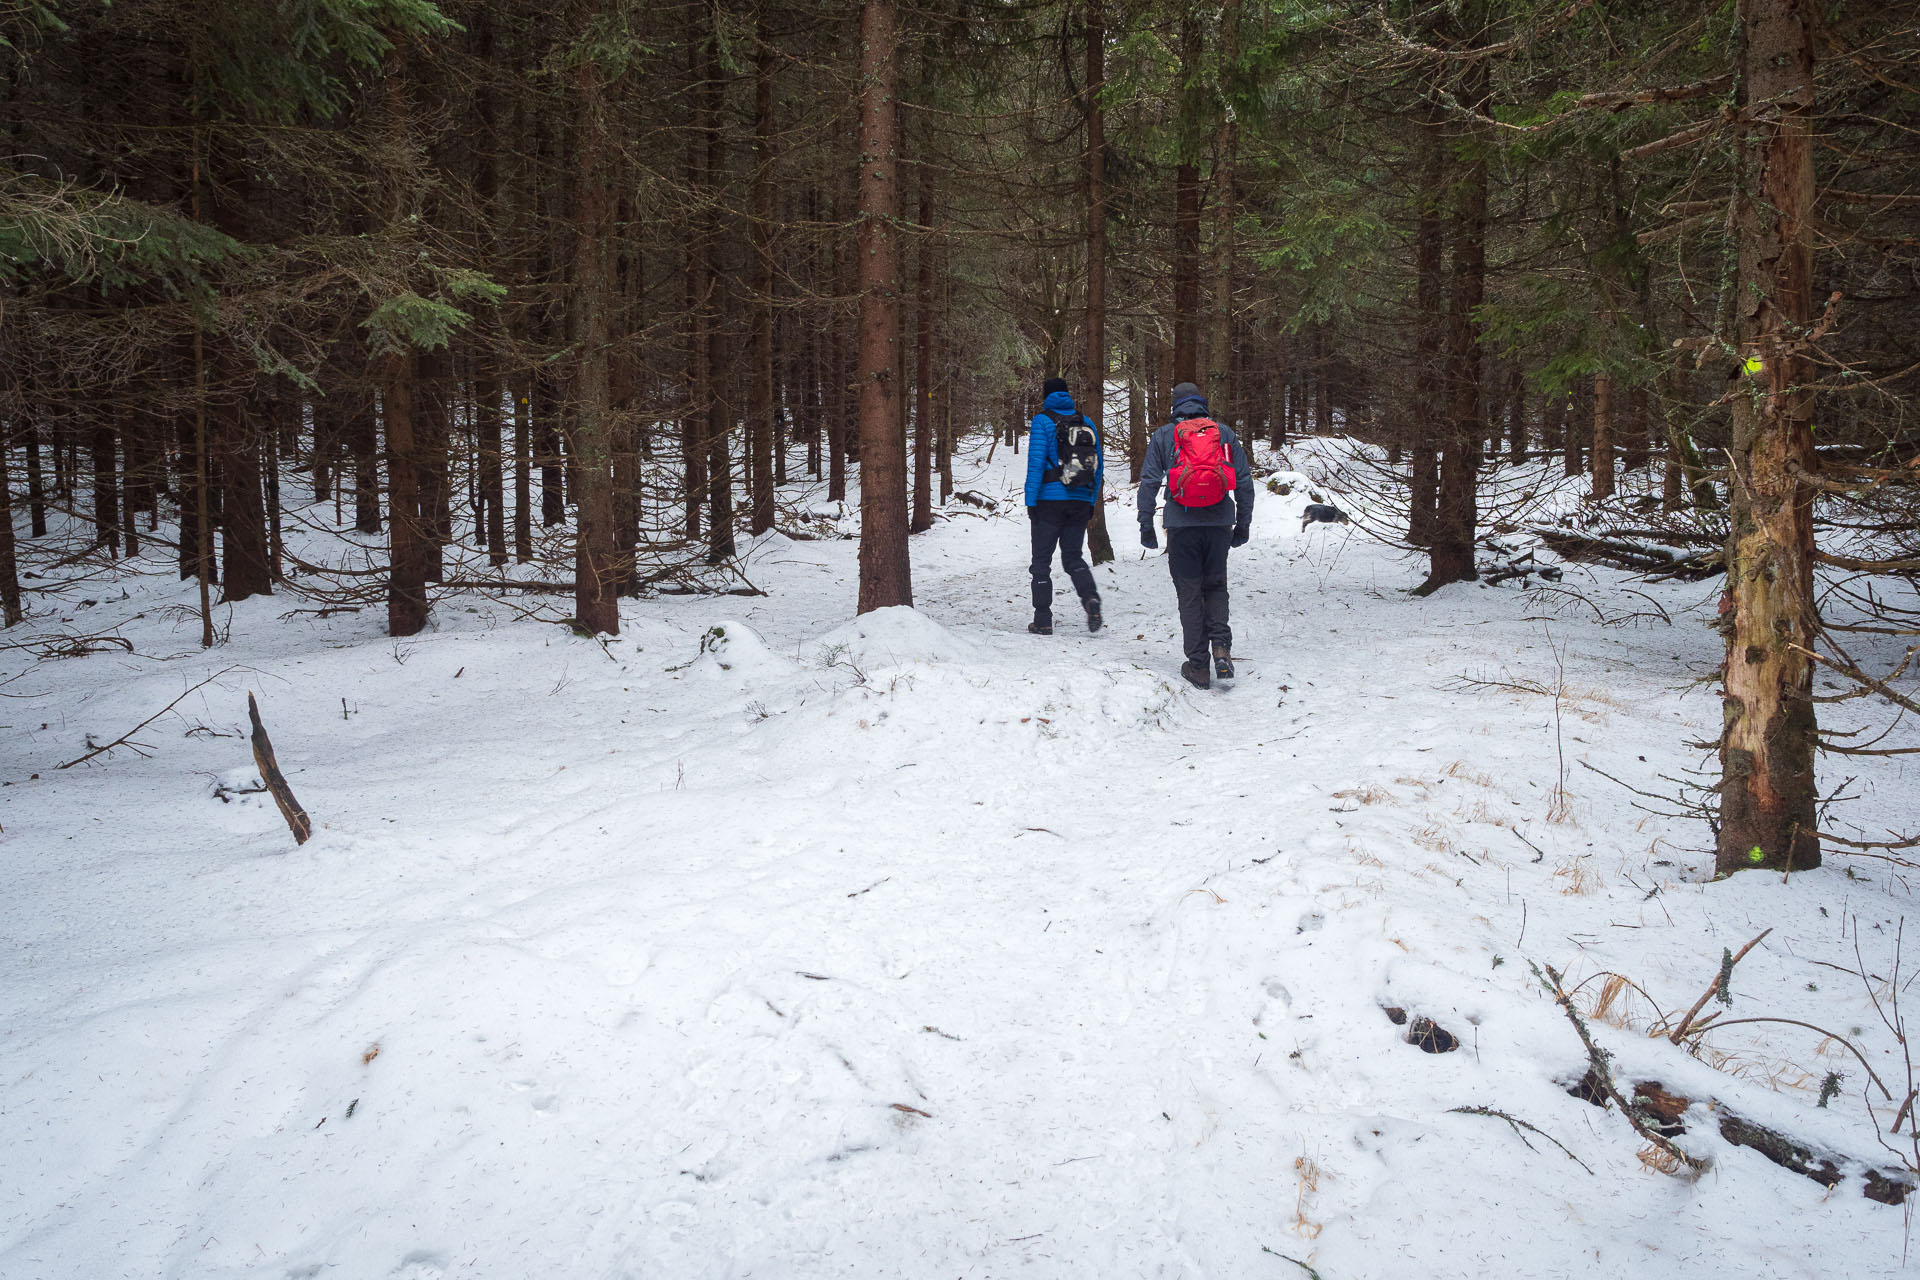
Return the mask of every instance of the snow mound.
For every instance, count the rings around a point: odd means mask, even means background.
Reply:
[[[978,647],[908,606],[894,606],[871,611],[823,635],[819,641],[819,649],[864,667],[873,668],[906,665],[910,663],[975,662],[983,657]]]
[[[796,666],[791,660],[773,651],[759,633],[738,620],[723,620],[710,625],[700,638],[700,651],[695,661],[696,669],[705,669],[716,674],[723,673],[735,678],[762,678],[788,674]]]

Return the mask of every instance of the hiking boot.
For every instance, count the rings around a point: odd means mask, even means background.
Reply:
[[[1216,644],[1212,647],[1215,677],[1222,680],[1231,680],[1235,678],[1235,671],[1230,653],[1226,645]]]
[[[1182,663],[1181,672],[1182,676],[1196,688],[1205,689],[1210,686],[1210,677],[1206,664],[1187,661]]]
[[[1032,634],[1045,636],[1054,634],[1051,622],[1036,621],[1030,623],[1027,629]]]
[[[1103,618],[1100,598],[1095,596],[1086,598],[1083,602],[1087,617],[1088,631],[1093,632],[1099,632],[1103,625]]]

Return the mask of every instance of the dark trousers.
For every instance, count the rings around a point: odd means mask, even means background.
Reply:
[[[1232,650],[1227,583],[1227,562],[1233,531],[1230,526],[1205,526],[1168,529],[1168,559],[1178,601],[1184,652],[1188,660],[1204,666],[1208,661],[1210,644]]]
[[[1031,586],[1035,622],[1051,626],[1053,589],[1050,573],[1054,551],[1057,544],[1062,566],[1082,601],[1099,598],[1094,578],[1083,553],[1086,530],[1092,516],[1092,503],[1084,501],[1048,499],[1040,501],[1028,509],[1032,547]]]

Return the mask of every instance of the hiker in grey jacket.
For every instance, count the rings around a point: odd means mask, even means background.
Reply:
[[[1213,662],[1212,674],[1223,680],[1233,679],[1226,570],[1229,548],[1243,546],[1248,539],[1255,488],[1245,448],[1228,426],[1216,424],[1218,443],[1213,460],[1230,464],[1232,476],[1212,478],[1219,499],[1203,505],[1186,505],[1180,496],[1209,497],[1208,485],[1196,485],[1181,465],[1178,435],[1182,422],[1208,418],[1208,404],[1193,383],[1182,382],[1172,389],[1173,421],[1160,427],[1151,438],[1142,466],[1138,494],[1141,545],[1151,549],[1158,545],[1154,527],[1155,505],[1164,480],[1169,488],[1163,518],[1168,534],[1168,561],[1178,600],[1185,657],[1181,674],[1196,687],[1205,688],[1210,684],[1209,645]],[[1212,444],[1203,431],[1195,443],[1204,447]]]

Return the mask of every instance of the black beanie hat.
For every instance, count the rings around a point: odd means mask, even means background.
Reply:
[[[1043,384],[1043,394],[1052,394],[1056,392],[1064,393],[1068,391],[1068,385],[1064,379],[1058,376],[1047,378]]]

